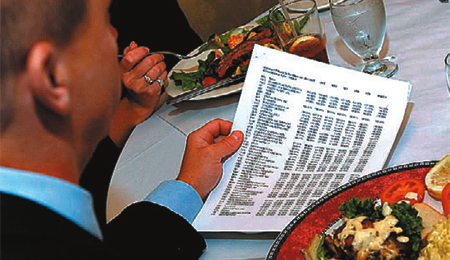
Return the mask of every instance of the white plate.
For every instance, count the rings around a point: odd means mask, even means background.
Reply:
[[[202,60],[206,60],[207,56],[211,51],[207,51],[196,58],[187,60],[183,60],[176,65],[169,73],[168,78],[169,83],[166,89],[166,91],[170,97],[175,97],[189,91],[183,91],[179,86],[175,85],[175,82],[169,78],[173,72],[178,72],[183,71],[188,72],[197,70],[198,64],[197,60],[201,59]],[[198,96],[189,100],[201,100],[219,97],[225,95],[227,95],[241,91],[243,86],[243,82],[241,82],[227,87],[219,88]],[[196,51],[191,52],[195,53]]]
[[[187,72],[191,71],[195,71],[198,66],[198,59],[205,60],[207,56],[210,51],[208,51],[195,58],[186,60],[182,60],[174,66],[174,68],[169,72],[168,77],[168,85],[165,91],[167,92],[169,96],[174,97],[178,96],[189,91],[183,91],[180,87],[176,85],[174,81],[169,78],[173,72],[178,72],[183,71]],[[227,95],[241,91],[244,83],[241,82],[227,87],[216,89],[206,93],[193,98],[190,100],[201,100],[219,97],[222,96]],[[257,17],[247,24],[240,27],[241,28],[246,27],[244,28],[250,29],[259,25],[255,22],[262,17],[268,14],[269,10],[268,10]],[[328,0],[316,0],[317,5],[319,11],[321,11],[329,9],[329,4]],[[197,49],[193,51],[192,50],[191,54],[197,53]]]

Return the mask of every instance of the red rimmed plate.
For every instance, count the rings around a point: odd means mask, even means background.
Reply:
[[[306,249],[311,239],[314,235],[322,233],[342,215],[338,208],[340,204],[347,201],[351,198],[356,196],[362,199],[367,198],[374,199],[380,196],[381,192],[390,185],[399,179],[412,178],[423,180],[428,172],[438,161],[424,161],[391,167],[365,176],[353,182],[351,182],[328,194],[317,201],[307,210],[301,213],[288,224],[275,240],[267,256],[267,260],[303,260],[302,250]]]

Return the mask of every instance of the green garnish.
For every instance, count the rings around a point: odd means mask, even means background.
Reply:
[[[352,197],[351,199],[343,203],[339,206],[339,210],[344,211],[345,216],[349,218],[355,218],[361,216],[365,216],[372,220],[384,218],[381,207],[375,207],[376,203],[375,201],[369,199],[365,199],[361,200],[357,197]]]
[[[403,232],[402,232],[405,236],[409,237],[414,253],[411,257],[419,257],[419,252],[420,246],[422,242],[421,238],[422,222],[422,218],[418,215],[418,211],[414,208],[408,203],[404,202],[400,202],[398,203],[393,203],[391,206],[392,211],[391,215],[395,216],[399,221],[398,226],[402,228]]]
[[[215,52],[210,52],[212,53],[209,53],[206,60],[198,60],[199,66],[197,71],[191,72],[173,72],[170,78],[175,81],[176,86],[181,86],[182,90],[190,90],[201,87],[202,86],[202,82],[204,78],[204,74],[208,66],[211,62],[215,60]]]
[[[325,241],[323,236],[320,241],[320,243],[318,247],[317,254],[317,258],[320,260],[328,260],[330,254],[326,247],[325,248],[324,243]]]
[[[417,259],[419,255],[421,243],[422,218],[418,215],[418,211],[408,203],[404,202],[399,202],[391,204],[390,206],[392,210],[391,214],[399,221],[397,225],[399,227],[403,230],[401,234],[409,238],[409,243],[411,243],[413,252],[411,255],[411,259]],[[339,210],[344,211],[344,215],[349,218],[355,218],[359,216],[365,216],[374,221],[377,220],[381,220],[385,218],[382,211],[382,206],[376,206],[376,201],[369,199],[365,199],[361,200],[357,197],[353,197],[348,201],[343,203],[339,206]]]
[[[294,27],[297,33],[297,35],[300,35],[303,28],[309,20],[309,18],[310,14],[308,14],[299,21],[295,20],[294,23]]]

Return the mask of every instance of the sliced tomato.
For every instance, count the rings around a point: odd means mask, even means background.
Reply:
[[[387,202],[390,204],[401,201],[408,201],[412,205],[419,202],[423,202],[425,191],[425,186],[422,180],[415,179],[403,179],[397,181],[391,185],[383,191],[380,197],[382,203]]]
[[[231,35],[229,38],[227,44],[228,42],[228,47],[231,49],[233,49],[240,43],[244,40],[244,36],[242,35]]]
[[[218,81],[213,77],[205,77],[203,80],[202,85],[205,86],[207,86],[215,83]]]
[[[442,192],[442,205],[444,213],[445,217],[446,216],[450,215],[450,183],[444,187],[444,188]]]

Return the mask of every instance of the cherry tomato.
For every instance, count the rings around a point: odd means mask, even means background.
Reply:
[[[424,198],[425,188],[423,181],[416,179],[402,179],[397,181],[390,186],[382,192],[381,196],[380,196],[382,203],[387,202],[390,204],[401,201],[408,201],[412,205],[419,202],[422,202]]]
[[[206,86],[216,83],[217,80],[213,77],[205,77],[203,80],[202,85],[205,86]]]
[[[231,35],[229,38],[227,44],[228,42],[228,47],[231,49],[233,49],[240,43],[244,40],[244,36],[238,35]]]
[[[444,187],[444,188],[442,192],[442,205],[444,213],[445,217],[446,216],[450,215],[450,183]]]

